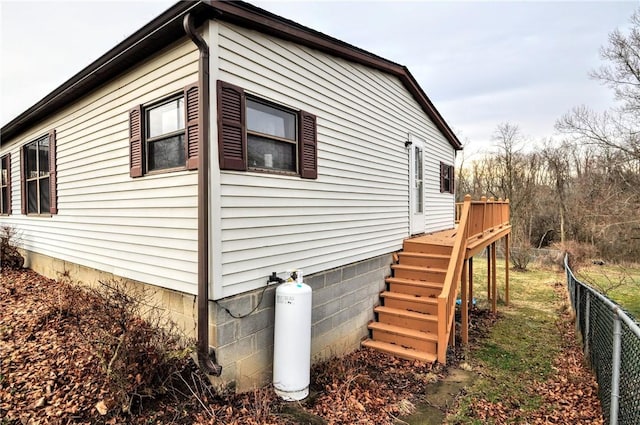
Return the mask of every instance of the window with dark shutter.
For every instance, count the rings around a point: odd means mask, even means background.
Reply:
[[[56,133],[54,129],[47,134],[27,144],[21,150],[21,187],[22,213],[39,215],[46,214],[57,214],[57,183],[56,160]]]
[[[141,177],[145,174],[184,170],[195,170],[198,166],[198,141],[200,137],[200,111],[199,88],[198,84],[191,84],[183,89],[179,95],[175,94],[159,101],[148,105],[139,105],[133,108],[129,112],[130,170],[130,176],[134,178]]]
[[[11,215],[11,209],[11,155],[10,153],[0,158],[0,214],[5,215]]]
[[[449,193],[454,194],[454,166],[446,164],[442,162],[440,164],[440,193]]]
[[[251,95],[247,95],[242,88],[219,80],[217,85],[219,162],[221,170],[254,171],[281,174],[298,175],[303,178],[317,179],[317,120],[315,116],[303,111],[297,111]]]

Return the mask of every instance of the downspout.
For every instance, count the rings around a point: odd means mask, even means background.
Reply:
[[[200,109],[198,130],[198,283],[197,306],[197,355],[200,368],[209,374],[220,376],[223,368],[215,362],[215,352],[209,348],[209,316],[208,312],[209,296],[209,127],[210,95],[209,70],[209,48],[205,40],[195,29],[192,14],[188,13],[184,16],[183,24],[185,32],[199,49],[199,68],[198,72],[199,84],[199,99]]]

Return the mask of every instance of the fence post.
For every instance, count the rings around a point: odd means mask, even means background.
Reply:
[[[576,284],[575,287],[575,299],[574,306],[576,315],[575,324],[576,333],[580,333],[580,321],[581,317],[580,304],[580,285]]]
[[[612,381],[610,411],[610,425],[618,425],[619,391],[619,383],[621,360],[621,326],[618,307],[613,310],[614,316],[613,347],[612,358]]]
[[[584,318],[585,322],[585,331],[583,336],[584,342],[584,348],[585,358],[590,366],[591,365],[590,354],[590,344],[589,346],[590,338],[590,294],[588,290],[586,293],[586,298]]]

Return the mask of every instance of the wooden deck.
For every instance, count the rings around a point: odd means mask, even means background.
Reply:
[[[483,234],[473,236],[468,239],[466,248],[465,259],[468,259],[479,253],[491,244],[503,238],[511,232],[511,224],[504,224],[486,230]],[[428,245],[440,245],[453,247],[458,230],[457,228],[416,236],[408,239],[409,241]]]

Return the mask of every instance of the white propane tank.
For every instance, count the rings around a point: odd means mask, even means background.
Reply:
[[[276,394],[286,401],[296,401],[301,400],[308,396],[310,380],[312,293],[311,287],[302,282],[301,272],[297,280],[281,284],[276,290],[275,311],[274,341],[273,381]]]

